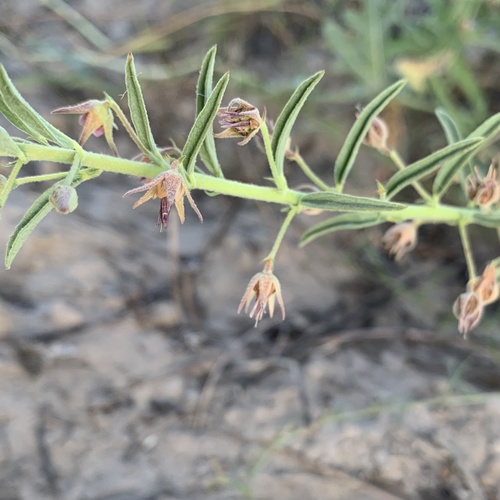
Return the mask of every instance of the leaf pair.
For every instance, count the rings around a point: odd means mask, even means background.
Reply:
[[[205,143],[205,152],[209,150],[208,144],[213,143],[213,138],[209,138],[212,124],[219,107],[229,80],[228,72],[221,78],[211,93],[211,87],[215,54],[215,46],[207,55],[203,63],[199,86],[204,95],[204,99],[197,99],[197,116],[182,151],[183,165],[189,177],[193,173],[197,156]],[[153,137],[141,88],[137,76],[132,54],[129,54],[126,64],[126,83],[129,107],[132,121],[137,135],[145,151],[151,153],[151,159],[157,158],[162,161]]]

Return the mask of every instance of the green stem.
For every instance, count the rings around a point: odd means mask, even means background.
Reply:
[[[274,158],[271,146],[271,141],[267,125],[264,119],[261,124],[260,130],[262,135],[266,153],[272,176],[277,188],[280,190],[287,190],[287,182],[282,172],[278,172],[277,166]]]
[[[330,189],[330,186],[329,186],[313,172],[309,166],[305,161],[301,155],[298,152],[294,154],[293,159],[299,166],[302,170],[305,175],[317,186],[321,189],[326,191]]]
[[[296,209],[291,209],[288,213],[282,225],[271,250],[267,257],[265,259],[266,262],[270,262],[272,266],[287,229],[295,215],[296,215],[297,211]]]
[[[403,170],[407,167],[396,150],[391,150],[389,154],[390,158],[399,170]],[[412,182],[412,185],[414,188],[425,201],[432,203],[434,203],[433,199],[421,185],[417,182]]]
[[[3,187],[2,192],[0,196],[0,209],[4,206],[6,202],[10,192],[14,187],[17,176],[19,174],[20,170],[24,164],[24,160],[18,159],[15,164],[12,168],[10,174],[6,183]]]
[[[82,164],[82,159],[85,155],[83,148],[79,144],[75,142],[74,146],[75,150],[73,161],[69,170],[63,183],[64,185],[71,186],[72,183],[76,175],[80,169]]]
[[[476,271],[469,239],[467,231],[466,224],[462,222],[458,222],[458,227],[465,257],[469,276],[469,280],[476,280]]]
[[[199,173],[194,173],[192,188],[240,198],[281,204],[288,206],[295,206],[300,212],[300,201],[304,194],[298,191],[290,189],[281,190],[271,187],[252,185]],[[444,223],[456,226],[459,222],[466,224],[474,222],[477,209],[439,204],[433,206],[417,204],[411,204],[402,210],[379,212],[384,220],[396,223],[408,220],[414,220],[423,223]],[[82,159],[82,167],[140,177],[153,178],[163,171],[162,167],[151,163],[139,162],[117,157],[88,152],[84,152]],[[75,155],[75,150],[35,144],[19,143],[20,149],[24,152],[27,161],[48,161],[60,163],[71,164]],[[500,215],[498,210],[493,210],[482,216],[491,216],[493,220],[498,219]]]
[[[31,176],[22,177],[17,179],[14,184],[14,189],[21,185],[36,182],[41,182],[45,181],[58,180],[67,176],[67,172],[56,172],[56,173]]]

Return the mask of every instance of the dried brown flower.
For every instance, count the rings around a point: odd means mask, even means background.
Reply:
[[[256,135],[260,128],[262,121],[259,111],[254,106],[240,98],[236,98],[231,100],[227,107],[223,107],[219,109],[218,116],[222,119],[218,122],[224,131],[213,136],[217,138],[226,138],[243,137],[244,139],[237,144],[241,145],[245,145]]]
[[[160,209],[157,224],[162,229],[166,229],[168,225],[168,221],[171,208],[175,205],[181,222],[183,224],[185,219],[184,204],[184,197],[187,197],[189,203],[201,222],[203,222],[203,218],[190,194],[185,182],[178,170],[178,161],[173,161],[169,169],[143,185],[137,188],[127,191],[123,196],[145,191],[147,192],[133,205],[134,209],[140,205],[151,199],[160,198]]]
[[[275,301],[277,300],[281,310],[282,318],[285,319],[285,310],[282,297],[280,284],[278,278],[272,273],[272,263],[267,261],[263,271],[256,274],[252,277],[243,296],[238,309],[239,314],[244,307],[246,314],[254,298],[255,301],[249,315],[250,319],[255,316],[255,327],[262,318],[266,311],[267,306],[269,306],[269,316],[273,317],[275,306]]]
[[[81,115],[79,121],[83,128],[79,140],[79,144],[83,145],[92,134],[98,137],[104,134],[106,140],[109,146],[115,155],[119,156],[113,137],[113,128],[117,128],[114,122],[113,115],[108,102],[96,100],[90,100],[71,106],[63,107],[53,110],[52,113],[57,114],[77,114]]]
[[[466,179],[466,192],[469,199],[473,201],[478,205],[484,207],[488,207],[500,200],[500,184],[497,177],[497,172],[494,163],[492,163],[489,168],[486,175],[483,179],[480,174],[477,165],[474,169],[475,175],[469,174]]]
[[[470,291],[461,294],[456,300],[453,306],[453,313],[458,320],[458,331],[465,336],[474,328],[477,326],[482,317],[484,309],[484,304],[476,294],[475,292]]]
[[[499,286],[496,274],[496,266],[490,263],[490,264],[486,266],[481,276],[470,282],[467,287],[468,291],[474,292],[484,305],[488,305],[496,301],[499,296]]]
[[[414,249],[417,243],[417,225],[413,222],[403,222],[395,225],[388,229],[383,236],[381,241],[384,248],[391,256],[394,255],[396,261],[400,261],[403,256]]]
[[[391,151],[388,145],[389,134],[389,130],[387,125],[385,121],[381,118],[377,116],[373,120],[363,141],[364,144],[368,146],[376,149],[383,154],[387,154]],[[355,117],[359,118],[361,111],[362,110],[358,110]]]

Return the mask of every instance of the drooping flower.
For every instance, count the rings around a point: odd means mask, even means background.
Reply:
[[[414,249],[417,243],[417,225],[413,222],[403,222],[395,225],[388,229],[383,236],[381,241],[384,248],[391,256],[394,255],[396,261],[400,261],[403,256]]]
[[[499,285],[497,277],[497,266],[494,261],[486,266],[481,276],[469,281],[466,292],[461,294],[456,300],[453,306],[453,312],[455,316],[459,321],[458,330],[465,336],[478,324],[481,319],[484,310],[486,306],[496,301],[499,297]]]
[[[57,114],[80,114],[79,122],[83,128],[79,140],[79,144],[82,145],[88,140],[91,135],[98,137],[104,134],[106,140],[109,146],[115,155],[119,156],[113,137],[113,128],[116,128],[113,117],[112,111],[107,101],[90,100],[71,106],[63,107],[53,110],[52,113]]]
[[[182,176],[178,170],[178,161],[173,161],[170,169],[160,174],[155,178],[147,182],[143,185],[137,188],[127,191],[123,196],[145,191],[147,192],[133,205],[134,209],[151,199],[160,198],[160,210],[157,222],[157,226],[165,230],[168,226],[169,215],[172,208],[175,204],[181,223],[184,223],[185,218],[184,203],[184,197],[186,197],[190,205],[197,215],[200,221],[203,222],[203,218],[194,201],[190,193]]]
[[[259,110],[249,103],[239,98],[232,99],[227,107],[223,107],[219,109],[218,116],[222,119],[218,122],[224,131],[213,136],[217,138],[228,138],[243,137],[244,139],[237,144],[241,145],[245,145],[256,135],[260,128],[262,121]]]
[[[468,283],[467,288],[468,291],[474,292],[484,305],[488,305],[494,302],[498,299],[500,290],[496,274],[496,266],[490,262],[485,268],[481,276]]]
[[[465,337],[471,330],[477,326],[482,317],[484,309],[484,304],[476,294],[475,292],[470,291],[461,294],[456,300],[453,305],[453,313],[458,320],[458,330]]]
[[[484,207],[488,207],[500,200],[500,184],[497,177],[497,171],[494,163],[492,163],[489,168],[486,175],[483,179],[480,174],[477,165],[474,169],[475,175],[469,174],[466,179],[466,190],[468,198],[473,201],[478,205]]]
[[[280,307],[282,318],[285,319],[285,311],[281,291],[281,286],[278,279],[272,272],[272,262],[267,260],[263,271],[256,274],[252,277],[248,285],[238,308],[238,314],[244,309],[247,314],[253,300],[255,301],[250,311],[249,317],[252,318],[255,316],[255,327],[258,323],[262,319],[268,306],[269,308],[269,316],[273,318],[276,299]]]

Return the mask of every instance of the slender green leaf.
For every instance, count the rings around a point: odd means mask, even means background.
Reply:
[[[279,176],[283,173],[283,167],[287,142],[290,136],[291,130],[299,113],[312,91],[324,75],[324,71],[320,71],[311,76],[300,84],[287,102],[276,121],[274,128],[271,144],[271,148]]]
[[[377,211],[398,210],[405,208],[405,205],[376,199],[355,196],[331,192],[317,192],[303,196],[300,203],[305,207],[333,211],[351,211],[355,212],[368,211],[379,212]]]
[[[334,180],[338,188],[342,188],[353,165],[361,145],[368,131],[373,120],[388,104],[403,88],[406,84],[406,80],[400,80],[383,91],[368,104],[361,112],[351,128],[335,162],[334,176]]]
[[[0,156],[5,156],[18,158],[22,158],[25,156],[17,144],[10,136],[4,128],[0,127]]]
[[[476,212],[473,217],[474,217],[474,222],[481,225],[485,227],[494,228],[500,228],[500,214],[498,210],[494,211],[488,212]]]
[[[50,200],[50,196],[56,187],[63,184],[64,181],[60,181],[49,188],[37,198],[30,208],[26,212],[10,237],[7,244],[5,259],[5,266],[9,270],[13,261],[29,236],[40,222],[51,212],[54,207]],[[75,187],[83,182],[96,176],[96,173],[92,174],[88,172],[82,173],[72,182],[71,186]]]
[[[300,240],[300,246],[304,246],[317,238],[336,231],[343,230],[355,230],[377,225],[385,221],[380,215],[372,213],[350,213],[333,217],[325,220],[313,226],[304,232]]]
[[[500,113],[497,113],[480,125],[467,136],[467,139],[481,138],[485,139],[477,147],[469,152],[459,156],[450,161],[446,162],[438,172],[433,185],[433,193],[439,197],[447,190],[456,175],[460,173],[462,169],[466,166],[468,161],[476,154],[478,149],[483,147],[495,137],[500,130]]]
[[[146,107],[134,63],[133,55],[129,52],[127,59],[125,69],[125,77],[130,115],[136,132],[144,148],[152,153],[157,153],[157,148],[151,130]]]
[[[214,119],[220,106],[224,93],[229,81],[229,73],[225,73],[218,82],[204,107],[197,117],[189,134],[182,152],[185,157],[184,165],[189,176],[191,175],[194,169],[197,156],[205,139],[211,128]]]
[[[5,263],[6,268],[9,269],[14,259],[28,237],[35,228],[50,212],[54,208],[48,199],[54,187],[51,187],[41,195],[35,201],[25,214],[9,239],[6,250]]]
[[[462,135],[461,135],[457,125],[451,116],[441,107],[440,107],[435,110],[435,113],[444,131],[448,144],[452,144],[457,142],[462,139]]]
[[[210,96],[212,91],[215,60],[217,47],[213,46],[206,55],[202,63],[198,80],[196,100],[196,117],[200,114]],[[217,156],[215,142],[212,131],[212,123],[200,150],[200,156],[207,169],[214,175],[220,177],[224,177]]]
[[[3,65],[0,65],[0,111],[13,125],[21,130],[37,141],[45,144],[48,141],[54,142],[60,146],[72,148],[74,141],[56,128],[47,121],[29,105],[17,90],[10,79]]]
[[[385,187],[387,198],[391,198],[400,191],[412,183],[417,181],[435,171],[446,161],[456,157],[458,155],[465,155],[476,149],[483,140],[482,138],[474,138],[472,139],[466,139],[454,144],[449,145],[442,149],[408,166],[403,170],[399,171],[390,178]]]
[[[489,118],[469,134],[466,138],[472,138],[483,137],[486,143],[492,140],[495,136],[500,130],[500,113],[497,113]]]

